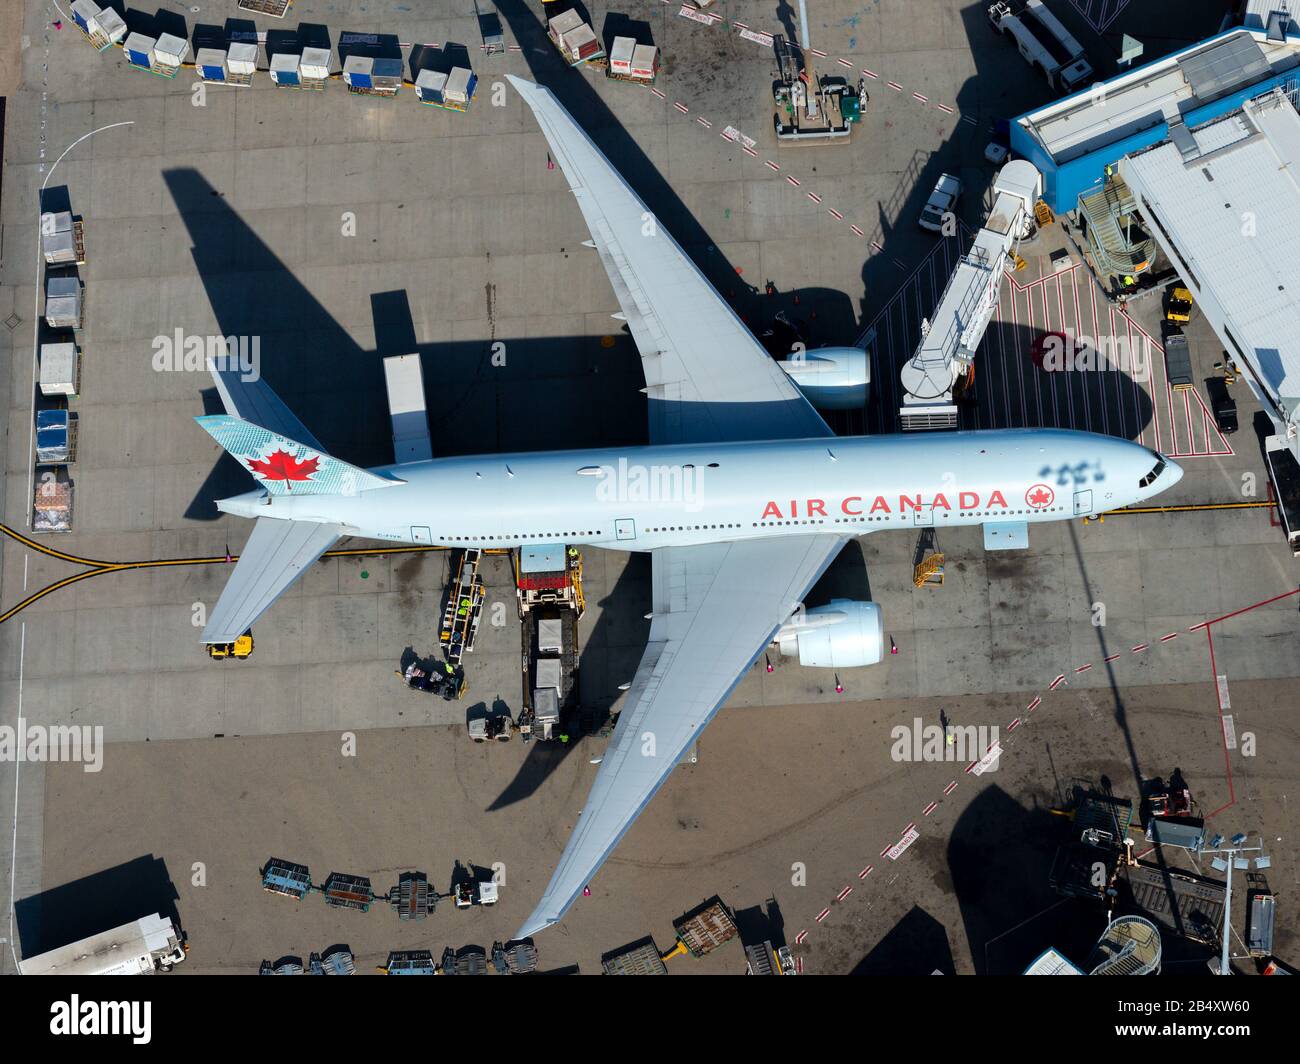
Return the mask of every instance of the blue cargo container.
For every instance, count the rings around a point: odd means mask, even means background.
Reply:
[[[133,66],[147,70],[151,70],[154,64],[156,39],[137,33],[132,33],[126,39],[123,46],[128,62]]]

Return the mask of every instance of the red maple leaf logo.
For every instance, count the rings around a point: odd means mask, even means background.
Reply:
[[[307,458],[300,461],[286,451],[279,449],[269,454],[263,459],[245,459],[252,472],[265,480],[274,481],[308,481],[317,470],[319,463],[318,457]]]
[[[1054,498],[1054,492],[1042,484],[1030,489],[1026,496],[1026,500],[1028,504],[1034,507],[1044,507],[1050,504]]]

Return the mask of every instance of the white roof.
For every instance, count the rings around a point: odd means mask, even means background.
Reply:
[[[1185,132],[1180,129],[1170,141],[1122,160],[1121,171],[1154,225],[1157,237],[1170,242],[1189,271],[1185,279],[1197,290],[1204,310],[1232,355],[1236,346],[1274,398],[1281,397],[1290,411],[1300,402],[1300,260],[1296,253],[1300,214],[1300,116],[1286,96],[1276,89],[1218,121]],[[1255,220],[1254,232],[1243,236],[1243,226],[1251,215]],[[1226,329],[1235,345],[1222,336]]]
[[[1080,975],[1084,974],[1081,970],[1054,948],[1050,948],[1033,961],[1024,971],[1023,975]]]
[[[1042,108],[1017,120],[1032,132],[1059,164],[1119,139],[1157,125],[1215,97],[1198,97],[1187,75],[1215,55],[1249,56],[1252,43],[1258,46],[1267,69],[1251,80],[1258,82],[1270,74],[1295,65],[1300,58],[1300,39],[1281,44],[1267,42],[1263,32],[1238,29],[1234,33],[1198,44],[1104,83],[1104,90],[1084,92]]]

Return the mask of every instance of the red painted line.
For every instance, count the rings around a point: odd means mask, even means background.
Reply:
[[[873,871],[874,867],[873,865],[868,865],[858,875],[859,880],[863,880]]]
[[[828,908],[826,908],[815,918],[817,923],[820,924],[829,915],[831,910]]]
[[[698,115],[696,121],[700,124],[706,128],[711,128],[711,122],[703,117]]]
[[[1131,653],[1139,653],[1143,651],[1149,647],[1149,643],[1141,643],[1131,648]]]
[[[1089,670],[1093,668],[1093,664],[1089,663],[1082,666],[1078,667],[1074,670],[1076,674],[1084,672]]]
[[[874,79],[878,79],[879,75],[867,68],[861,68],[861,74],[870,78]]]
[[[978,761],[972,761],[965,770],[966,775],[967,774],[971,773],[973,769],[978,765]]]
[[[888,86],[897,91],[902,91],[903,87],[899,84],[892,81],[888,81],[887,84]]]
[[[675,101],[673,105],[676,109],[678,109],[681,113],[685,114],[689,113],[689,108],[685,105],[679,101]]]
[[[1018,717],[1009,724],[1007,728],[1008,733],[1015,730],[1022,722],[1022,718]]]
[[[929,816],[937,808],[938,802],[934,801],[927,805],[923,811],[923,816]]]
[[[718,135],[729,143],[735,143],[735,140],[724,131],[720,131]]]
[[[1064,682],[1066,678],[1064,674],[1059,674],[1049,685],[1049,690],[1054,691]]]
[[[1161,637],[1160,642],[1167,642],[1172,640],[1178,638],[1180,633],[1174,632]]]
[[[804,975],[804,960],[802,955],[795,957],[796,975]]]
[[[808,935],[808,930],[804,929],[797,934],[794,939],[794,945],[800,945],[805,941]]]
[[[853,232],[860,237],[865,235],[864,231],[856,225],[852,224],[851,223],[850,227]]]
[[[757,157],[758,154],[756,150],[747,146],[742,145],[742,150],[747,154],[752,157]]]
[[[955,113],[954,109],[948,106],[941,104],[936,104],[936,107],[946,113],[951,114]]]
[[[742,22],[737,21],[733,22],[734,26],[744,29],[749,29],[749,26]]]
[[[958,780],[952,780],[945,788],[943,792],[945,796],[949,795],[958,787]]]
[[[924,103],[928,102],[928,98],[919,93],[913,91],[911,94],[914,98],[920,102]]]
[[[792,176],[788,175],[786,177],[787,182],[793,186],[798,187],[801,183],[798,179]]]
[[[854,888],[850,885],[843,888],[842,890],[836,898],[837,902],[842,902],[852,893]]]
[[[822,201],[822,197],[816,193],[810,192],[805,193],[809,199],[816,203],[820,204]]]
[[[986,755],[991,752],[995,749],[1000,747],[1000,740],[997,740],[989,745],[986,749],[985,753]]]
[[[844,217],[842,214],[833,208],[827,208],[829,214],[830,214],[837,220],[842,221]]]
[[[666,99],[666,94],[657,88],[651,87],[650,91],[657,97],[661,99]]]
[[[845,67],[851,68],[851,63],[847,60],[842,58],[838,58],[836,62]]]
[[[877,252],[883,252],[883,246],[873,239],[870,243],[871,248]]]
[[[1107,656],[1103,659],[1103,663],[1109,663],[1114,661],[1118,659],[1121,655],[1118,653]]]
[[[780,166],[774,162],[770,160],[765,160],[765,165],[774,171],[780,172]]]
[[[1029,704],[1027,707],[1026,712],[1033,712],[1041,703],[1041,697],[1035,697]]]
[[[827,53],[814,48],[810,49],[811,53],[819,58],[823,58],[827,57]]]
[[[893,844],[891,843],[884,848],[880,852],[879,856],[883,858],[888,854],[890,849],[892,849]]]
[[[1211,625],[1236,616],[1295,595],[1300,594],[1300,588],[1297,588],[1232,612],[1206,621],[1194,628],[1204,625]]]
[[[907,834],[915,828],[915,823],[911,822],[904,828],[902,832],[900,837]]]

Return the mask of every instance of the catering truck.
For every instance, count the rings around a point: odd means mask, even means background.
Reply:
[[[23,975],[140,975],[166,972],[185,960],[187,947],[173,921],[156,913],[21,961],[18,966]]]
[[[999,0],[987,8],[988,17],[994,29],[1012,39],[1026,62],[1041,69],[1052,87],[1060,93],[1073,93],[1087,86],[1093,76],[1093,69],[1085,57],[1083,47],[1044,4],[1042,0],[1030,0],[1015,14],[1009,1]]]

